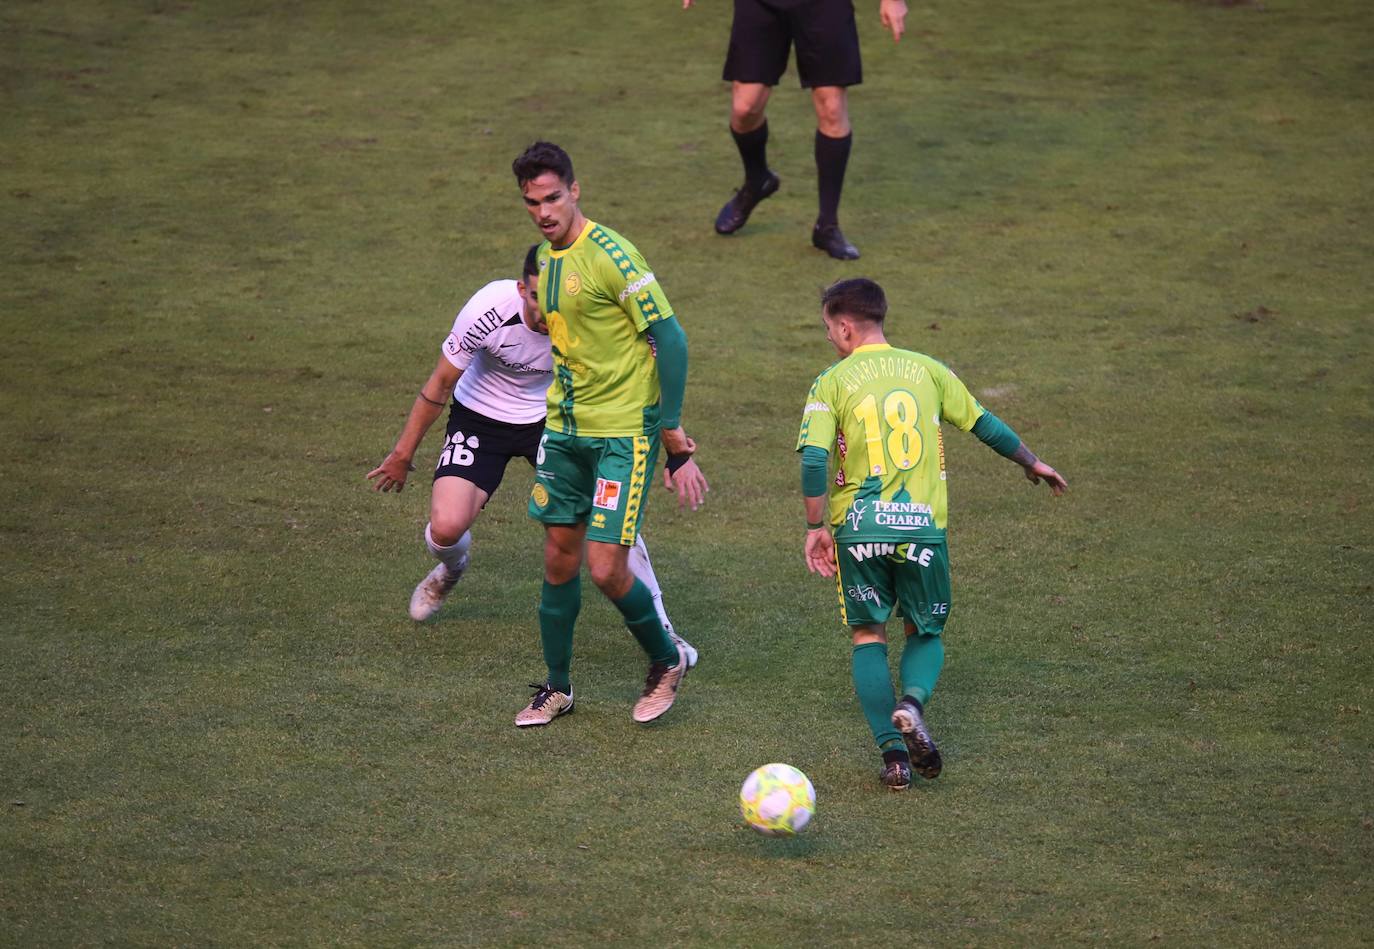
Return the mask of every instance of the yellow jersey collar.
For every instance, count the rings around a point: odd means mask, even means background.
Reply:
[[[555,258],[560,257],[569,253],[575,249],[587,236],[596,225],[594,222],[588,219],[583,229],[575,240],[565,247],[561,249],[554,249],[550,244],[550,257]]]
[[[861,345],[855,348],[852,353],[857,353],[887,349],[893,348],[890,343],[872,343]]]

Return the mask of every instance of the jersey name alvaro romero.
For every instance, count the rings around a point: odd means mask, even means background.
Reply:
[[[463,372],[454,390],[454,398],[468,409],[495,420],[524,425],[544,419],[547,408],[546,395],[552,376],[553,365],[549,337],[530,330],[521,319],[522,303],[515,280],[496,280],[483,287],[462,307],[441,350],[450,363]]]

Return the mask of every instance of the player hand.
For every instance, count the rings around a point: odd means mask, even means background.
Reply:
[[[1052,467],[1037,459],[1032,465],[1027,466],[1023,469],[1027,478],[1034,484],[1039,484],[1043,478],[1049,486],[1054,496],[1061,496],[1067,490],[1067,481]]]
[[[663,471],[665,488],[677,491],[679,499],[679,509],[688,505],[695,511],[704,503],[705,495],[709,490],[709,486],[702,472],[694,460],[689,460],[674,473],[670,473],[666,466]]]
[[[805,539],[805,559],[809,571],[825,577],[833,577],[836,572],[834,538],[827,527],[808,531]]]
[[[904,23],[908,10],[907,4],[902,0],[880,0],[880,18],[882,25],[892,33],[895,42],[899,41],[904,31]]]
[[[392,450],[381,464],[366,475],[367,480],[375,479],[372,490],[382,492],[395,491],[399,493],[405,486],[408,473],[415,470],[415,465]]]

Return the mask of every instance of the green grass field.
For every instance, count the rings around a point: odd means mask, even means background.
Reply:
[[[1373,14],[1364,0],[944,2],[914,6],[900,46],[881,35],[874,2],[858,0],[867,79],[851,98],[856,141],[841,216],[864,259],[841,265],[808,246],[815,205],[811,106],[789,73],[771,105],[771,159],[784,187],[736,238],[717,238],[710,221],[739,178],[719,73],[730,17],[725,0],[515,4],[13,0],[0,7],[0,313],[0,546],[0,945],[683,945],[1374,945],[1374,478]],[[703,653],[677,707],[652,728],[629,721],[644,662],[612,609],[589,592],[577,637],[578,714],[530,734],[511,725],[543,670],[535,627],[542,535],[524,513],[529,474],[515,465],[478,525],[474,566],[436,622],[413,625],[404,606],[430,562],[420,540],[428,492],[377,497],[362,478],[392,442],[458,306],[486,280],[513,275],[533,232],[508,169],[512,157],[537,136],[561,142],[576,159],[585,209],[639,244],[681,315],[693,348],[686,420],[714,489],[703,511],[682,514],[658,491],[647,531],[675,622]],[[888,288],[892,341],[942,357],[1072,485],[1056,501],[970,437],[948,433],[955,596],[947,664],[928,717],[947,754],[944,777],[899,796],[881,791],[830,585],[804,572],[795,431],[809,381],[832,359],[817,320],[817,289],[856,274]],[[790,842],[761,838],[739,824],[735,790],[750,768],[778,759],[805,769],[820,796],[815,826]]]

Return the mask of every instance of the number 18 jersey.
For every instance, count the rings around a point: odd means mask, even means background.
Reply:
[[[886,343],[861,346],[817,377],[808,395],[796,450],[811,446],[824,448],[837,460],[829,492],[829,516],[838,542],[943,540],[947,523],[946,475],[940,422],[944,420],[967,432],[984,411],[953,371],[928,355],[894,348]]]

